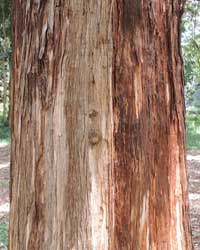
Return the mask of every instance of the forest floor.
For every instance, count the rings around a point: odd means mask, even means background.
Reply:
[[[190,215],[192,230],[193,240],[194,246],[194,250],[200,250],[200,150],[189,150],[187,153],[188,170],[189,178],[189,191],[190,211]]]
[[[188,168],[189,176],[189,191],[190,209],[190,213],[192,230],[194,246],[194,250],[200,250],[200,150],[189,150],[187,153]],[[0,250],[4,250],[8,249],[3,245],[7,244],[7,231],[8,225],[9,203],[9,177],[10,147],[5,145],[0,145]]]

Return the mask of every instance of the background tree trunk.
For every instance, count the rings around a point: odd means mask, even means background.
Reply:
[[[192,249],[188,215],[187,188],[187,178],[185,160],[185,137],[182,62],[180,52],[180,23],[183,5],[180,1],[165,0],[161,1],[115,0],[89,1],[81,0],[57,1],[53,0],[43,1],[30,1],[13,0],[13,11],[14,45],[11,102],[12,137],[11,204],[9,242],[9,250],[136,250],[159,249],[188,250]]]
[[[3,89],[2,93],[3,109],[2,119],[3,123],[5,123],[7,119],[7,96],[8,92],[7,94],[8,86],[7,73],[6,68],[6,64],[4,64],[3,67],[3,71],[2,76],[3,74],[2,81],[2,85]]]

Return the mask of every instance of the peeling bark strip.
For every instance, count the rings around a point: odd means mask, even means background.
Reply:
[[[114,215],[115,219],[113,249],[118,250],[161,249],[172,250],[192,249],[191,237],[188,223],[187,190],[187,179],[186,174],[184,140],[185,135],[182,66],[180,52],[179,35],[181,4],[177,1],[128,1],[116,0],[113,9],[113,69],[113,106],[114,128],[113,134],[114,148],[113,182],[114,190]]]
[[[12,138],[11,203],[9,241],[9,250],[181,250],[192,250],[192,245],[189,225],[187,197],[187,179],[185,163],[185,136],[182,67],[179,39],[180,21],[183,6],[181,1],[102,0],[98,1],[86,0],[25,0],[13,0],[13,20],[14,44],[11,101]]]

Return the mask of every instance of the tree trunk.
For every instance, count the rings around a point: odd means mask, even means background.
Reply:
[[[6,72],[7,73],[6,69],[6,65],[4,62],[3,72],[2,83],[3,91],[2,96],[3,106],[3,110],[2,119],[3,123],[5,123],[7,119],[7,91],[8,87],[7,78]]]
[[[160,1],[116,0],[111,1],[73,0],[65,1],[57,0],[37,1],[13,0],[13,13],[14,45],[11,100],[12,140],[11,199],[9,250],[175,250],[191,250],[192,246],[188,214],[187,179],[185,156],[185,135],[182,62],[180,52],[180,23],[183,6],[181,1],[164,0]]]

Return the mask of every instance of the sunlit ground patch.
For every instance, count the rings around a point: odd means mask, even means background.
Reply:
[[[193,161],[192,160],[200,162],[200,155],[194,155],[188,154],[187,156],[187,160],[189,161]]]

